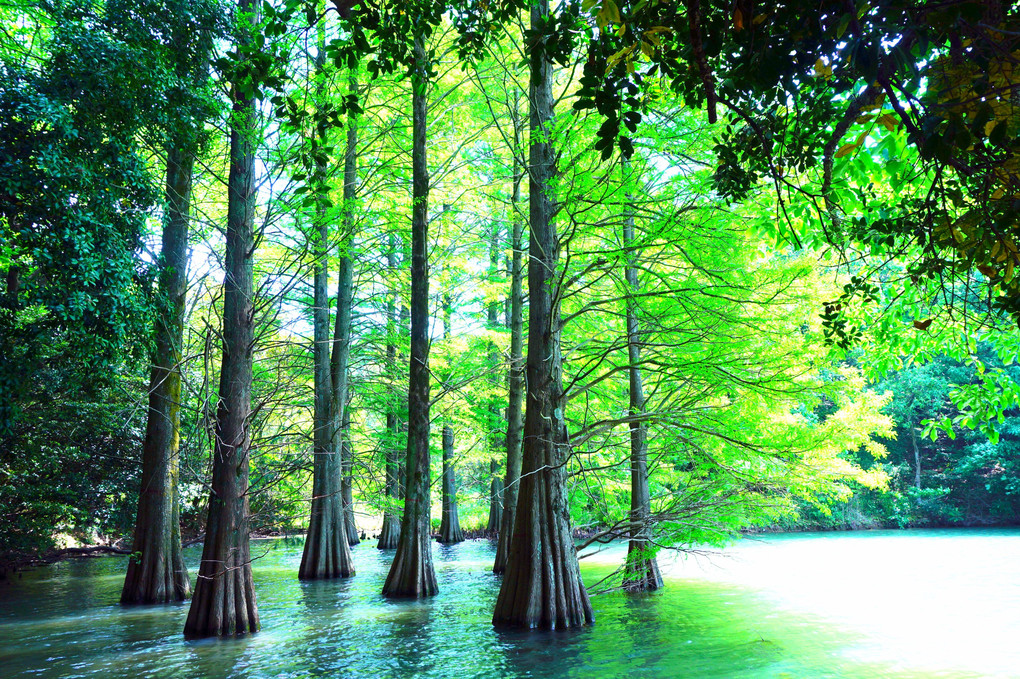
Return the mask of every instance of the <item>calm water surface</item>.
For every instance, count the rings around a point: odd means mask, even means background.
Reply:
[[[595,595],[596,626],[564,633],[507,633],[494,630],[489,621],[499,582],[489,571],[494,551],[486,541],[433,547],[441,593],[427,602],[390,602],[379,595],[391,555],[365,542],[354,549],[358,576],[346,582],[302,583],[296,579],[301,540],[255,541],[255,578],[263,631],[244,639],[185,642],[181,636],[187,606],[123,608],[117,602],[125,568],[124,557],[72,560],[27,573],[12,583],[0,583],[0,679],[11,677],[617,677],[1020,677],[1020,530],[957,530],[771,536],[742,542],[714,556],[663,561],[667,590],[653,595]],[[581,560],[585,579],[592,584],[622,560],[624,548],[615,546]],[[186,550],[193,578],[201,549]]]

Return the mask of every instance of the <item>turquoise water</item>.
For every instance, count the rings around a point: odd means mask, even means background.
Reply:
[[[772,536],[744,541],[715,555],[662,560],[668,587],[661,593],[636,596],[614,593],[593,596],[597,623],[591,628],[558,633],[510,633],[493,630],[489,620],[499,581],[489,572],[494,548],[485,541],[433,547],[441,594],[425,602],[391,602],[379,596],[391,554],[365,542],[354,549],[358,576],[345,582],[301,583],[296,579],[301,540],[254,541],[255,578],[263,631],[245,639],[187,642],[181,637],[187,606],[123,608],[117,604],[125,566],[124,558],[109,557],[70,561],[28,572],[11,583],[0,583],[0,679],[11,677],[690,677],[1020,677],[1020,530],[959,531],[910,531]],[[592,584],[622,559],[623,546],[614,546],[581,560],[586,580]],[[197,570],[198,547],[186,551],[192,574]]]

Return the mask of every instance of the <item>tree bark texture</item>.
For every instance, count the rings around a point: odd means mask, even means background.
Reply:
[[[555,175],[555,154],[549,137],[553,120],[552,65],[545,51],[531,48],[530,55],[530,141],[529,148],[530,196],[529,325],[527,364],[527,397],[523,445],[523,462],[514,527],[506,569],[492,619],[497,627],[564,629],[593,623],[592,607],[582,581],[571,532],[566,486],[566,465],[569,453],[562,387],[562,359],[560,351],[560,322],[557,283],[558,241],[554,220],[555,205],[550,185]],[[549,14],[548,0],[534,0],[531,10],[531,28],[539,30]]]
[[[337,314],[334,335],[331,371],[332,389],[332,415],[337,428],[341,457],[341,489],[346,540],[352,546],[360,543],[353,510],[353,450],[351,444],[349,402],[349,365],[353,300],[354,259],[350,251],[355,235],[354,203],[357,197],[357,153],[358,135],[357,118],[352,112],[348,117],[344,178],[344,235],[339,260]],[[353,75],[349,84],[351,95],[358,96],[358,83]]]
[[[630,538],[623,585],[627,591],[651,591],[663,587],[663,582],[657,561],[650,549],[651,528],[650,523],[651,512],[647,465],[647,427],[646,422],[634,419],[630,424],[631,456],[631,481]],[[628,259],[625,272],[626,285],[629,293],[626,300],[626,311],[629,389],[629,413],[633,419],[644,412],[645,401],[641,368],[641,340],[637,305],[635,296],[640,292],[637,264],[638,257],[634,244],[634,216],[629,207],[633,197],[627,195],[628,210],[623,229],[623,243]],[[625,182],[628,164],[624,159],[622,166]]]
[[[389,508],[399,500],[399,483],[398,478],[399,450],[395,443],[400,436],[399,420],[395,404],[391,401],[387,407],[386,420],[387,434],[385,450],[385,492],[387,503],[377,547],[381,549],[396,549],[400,533],[400,516]],[[392,392],[395,391],[397,354],[396,347],[396,289],[391,289],[388,296],[386,310],[387,327],[386,368],[389,376],[388,385]],[[396,251],[394,234],[389,234],[386,253],[388,268],[392,273],[396,267]]]
[[[442,435],[443,459],[442,518],[437,541],[441,543],[450,544],[462,542],[465,538],[459,522],[456,494],[455,468],[453,459],[454,453],[454,431],[448,424],[443,427]]]
[[[331,355],[329,324],[330,319],[328,285],[329,226],[324,205],[321,200],[316,210],[313,329],[314,383],[313,440],[313,491],[310,520],[297,577],[304,580],[342,578],[353,576],[355,569],[344,531],[344,511],[341,487],[341,436],[335,403],[337,387],[335,379],[341,352],[343,325],[343,271],[340,272],[338,308]],[[324,35],[320,30],[320,42],[316,62],[317,73],[322,70],[324,62]],[[325,175],[325,160],[319,160],[318,172]],[[317,98],[322,96],[321,76],[316,87]],[[329,189],[323,184],[318,190],[324,192]],[[348,304],[347,327],[350,314]]]
[[[412,76],[413,99],[412,162],[413,188],[411,262],[411,329],[405,501],[399,541],[383,591],[383,596],[421,598],[433,595],[438,591],[432,560],[430,528],[429,381],[428,353],[429,349],[428,326],[428,264],[427,257],[429,180],[426,153],[428,66],[420,37],[414,43],[415,72]]]
[[[254,215],[255,209],[254,140],[257,133],[255,101],[235,87],[231,134],[223,318],[223,351],[220,378],[210,502],[202,559],[184,633],[189,638],[246,634],[259,630],[259,618],[253,586],[249,544],[249,515],[248,482],[252,375],[252,349],[254,333],[253,290]],[[240,0],[238,14],[242,22],[257,22],[257,6],[253,0]],[[252,30],[246,27],[242,29],[243,40],[251,40]]]
[[[520,196],[520,185],[522,178],[515,152],[514,184],[511,196],[512,217],[512,247],[513,253],[511,273],[510,322],[511,334],[506,444],[506,469],[503,490],[503,510],[494,563],[493,572],[499,574],[504,573],[512,535],[518,497],[518,487],[521,469],[521,447],[523,427],[524,368],[523,349],[523,292],[522,288],[523,268],[523,223],[516,211]],[[515,125],[514,135],[515,149],[519,142],[519,134]]]
[[[166,185],[167,215],[163,230],[158,298],[164,306],[156,321],[154,350],[150,375],[146,432],[142,453],[142,482],[133,541],[134,556],[130,559],[121,596],[121,604],[152,604],[186,600],[191,594],[190,580],[183,560],[180,531],[178,490],[180,425],[181,367],[187,283],[189,214],[195,148],[194,143],[185,138],[174,140],[168,147]]]

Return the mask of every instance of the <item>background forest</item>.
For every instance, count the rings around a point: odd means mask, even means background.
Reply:
[[[166,490],[184,541],[205,535],[223,403],[232,317],[249,314],[251,365],[249,436],[250,530],[261,535],[308,530],[312,498],[340,497],[350,543],[396,530],[408,490],[405,454],[424,430],[430,529],[445,541],[498,533],[517,500],[531,305],[550,296],[565,408],[549,406],[571,442],[564,469],[571,524],[586,540],[633,536],[638,522],[652,550],[724,543],[742,530],[1016,524],[1020,507],[1020,426],[1014,284],[1015,54],[1000,8],[948,2],[938,17],[902,3],[812,3],[815,28],[797,28],[798,4],[706,3],[700,15],[675,3],[564,2],[543,25],[511,2],[493,9],[413,3],[404,7],[242,2],[237,10],[210,0],[0,3],[0,552],[11,558],[79,544],[130,544],[144,487],[143,450],[163,436],[175,467]],[[542,180],[555,197],[551,285],[534,281],[535,147],[551,149],[556,171]],[[539,42],[551,70],[549,116],[536,143],[534,65]],[[239,259],[250,259],[247,307],[227,300]],[[739,54],[759,29],[766,54],[749,73]],[[251,241],[239,250],[229,244],[243,214],[252,221]],[[635,520],[634,475],[644,479],[648,511]],[[425,391],[416,393],[411,367],[425,346]],[[876,84],[891,80],[904,101],[895,101]]]

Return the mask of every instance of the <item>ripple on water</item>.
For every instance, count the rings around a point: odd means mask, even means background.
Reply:
[[[490,573],[493,547],[483,540],[433,548],[440,593],[428,601],[389,601],[380,594],[392,554],[365,542],[354,549],[357,576],[341,582],[299,582],[296,577],[301,540],[258,541],[255,578],[263,631],[247,638],[185,642],[181,636],[187,605],[124,607],[117,605],[125,565],[122,557],[70,561],[33,571],[0,588],[0,676],[75,677],[142,676],[165,677],[519,677],[838,677],[949,677],[1010,676],[1020,665],[1020,572],[1020,531],[914,531],[891,533],[779,536],[740,543],[712,562],[663,560],[666,591],[648,595],[605,594],[594,597],[597,624],[590,628],[553,633],[496,631],[490,624],[499,581]],[[625,551],[616,546],[582,562],[586,580],[593,583],[618,563]],[[190,570],[195,573],[200,549],[186,550]]]

